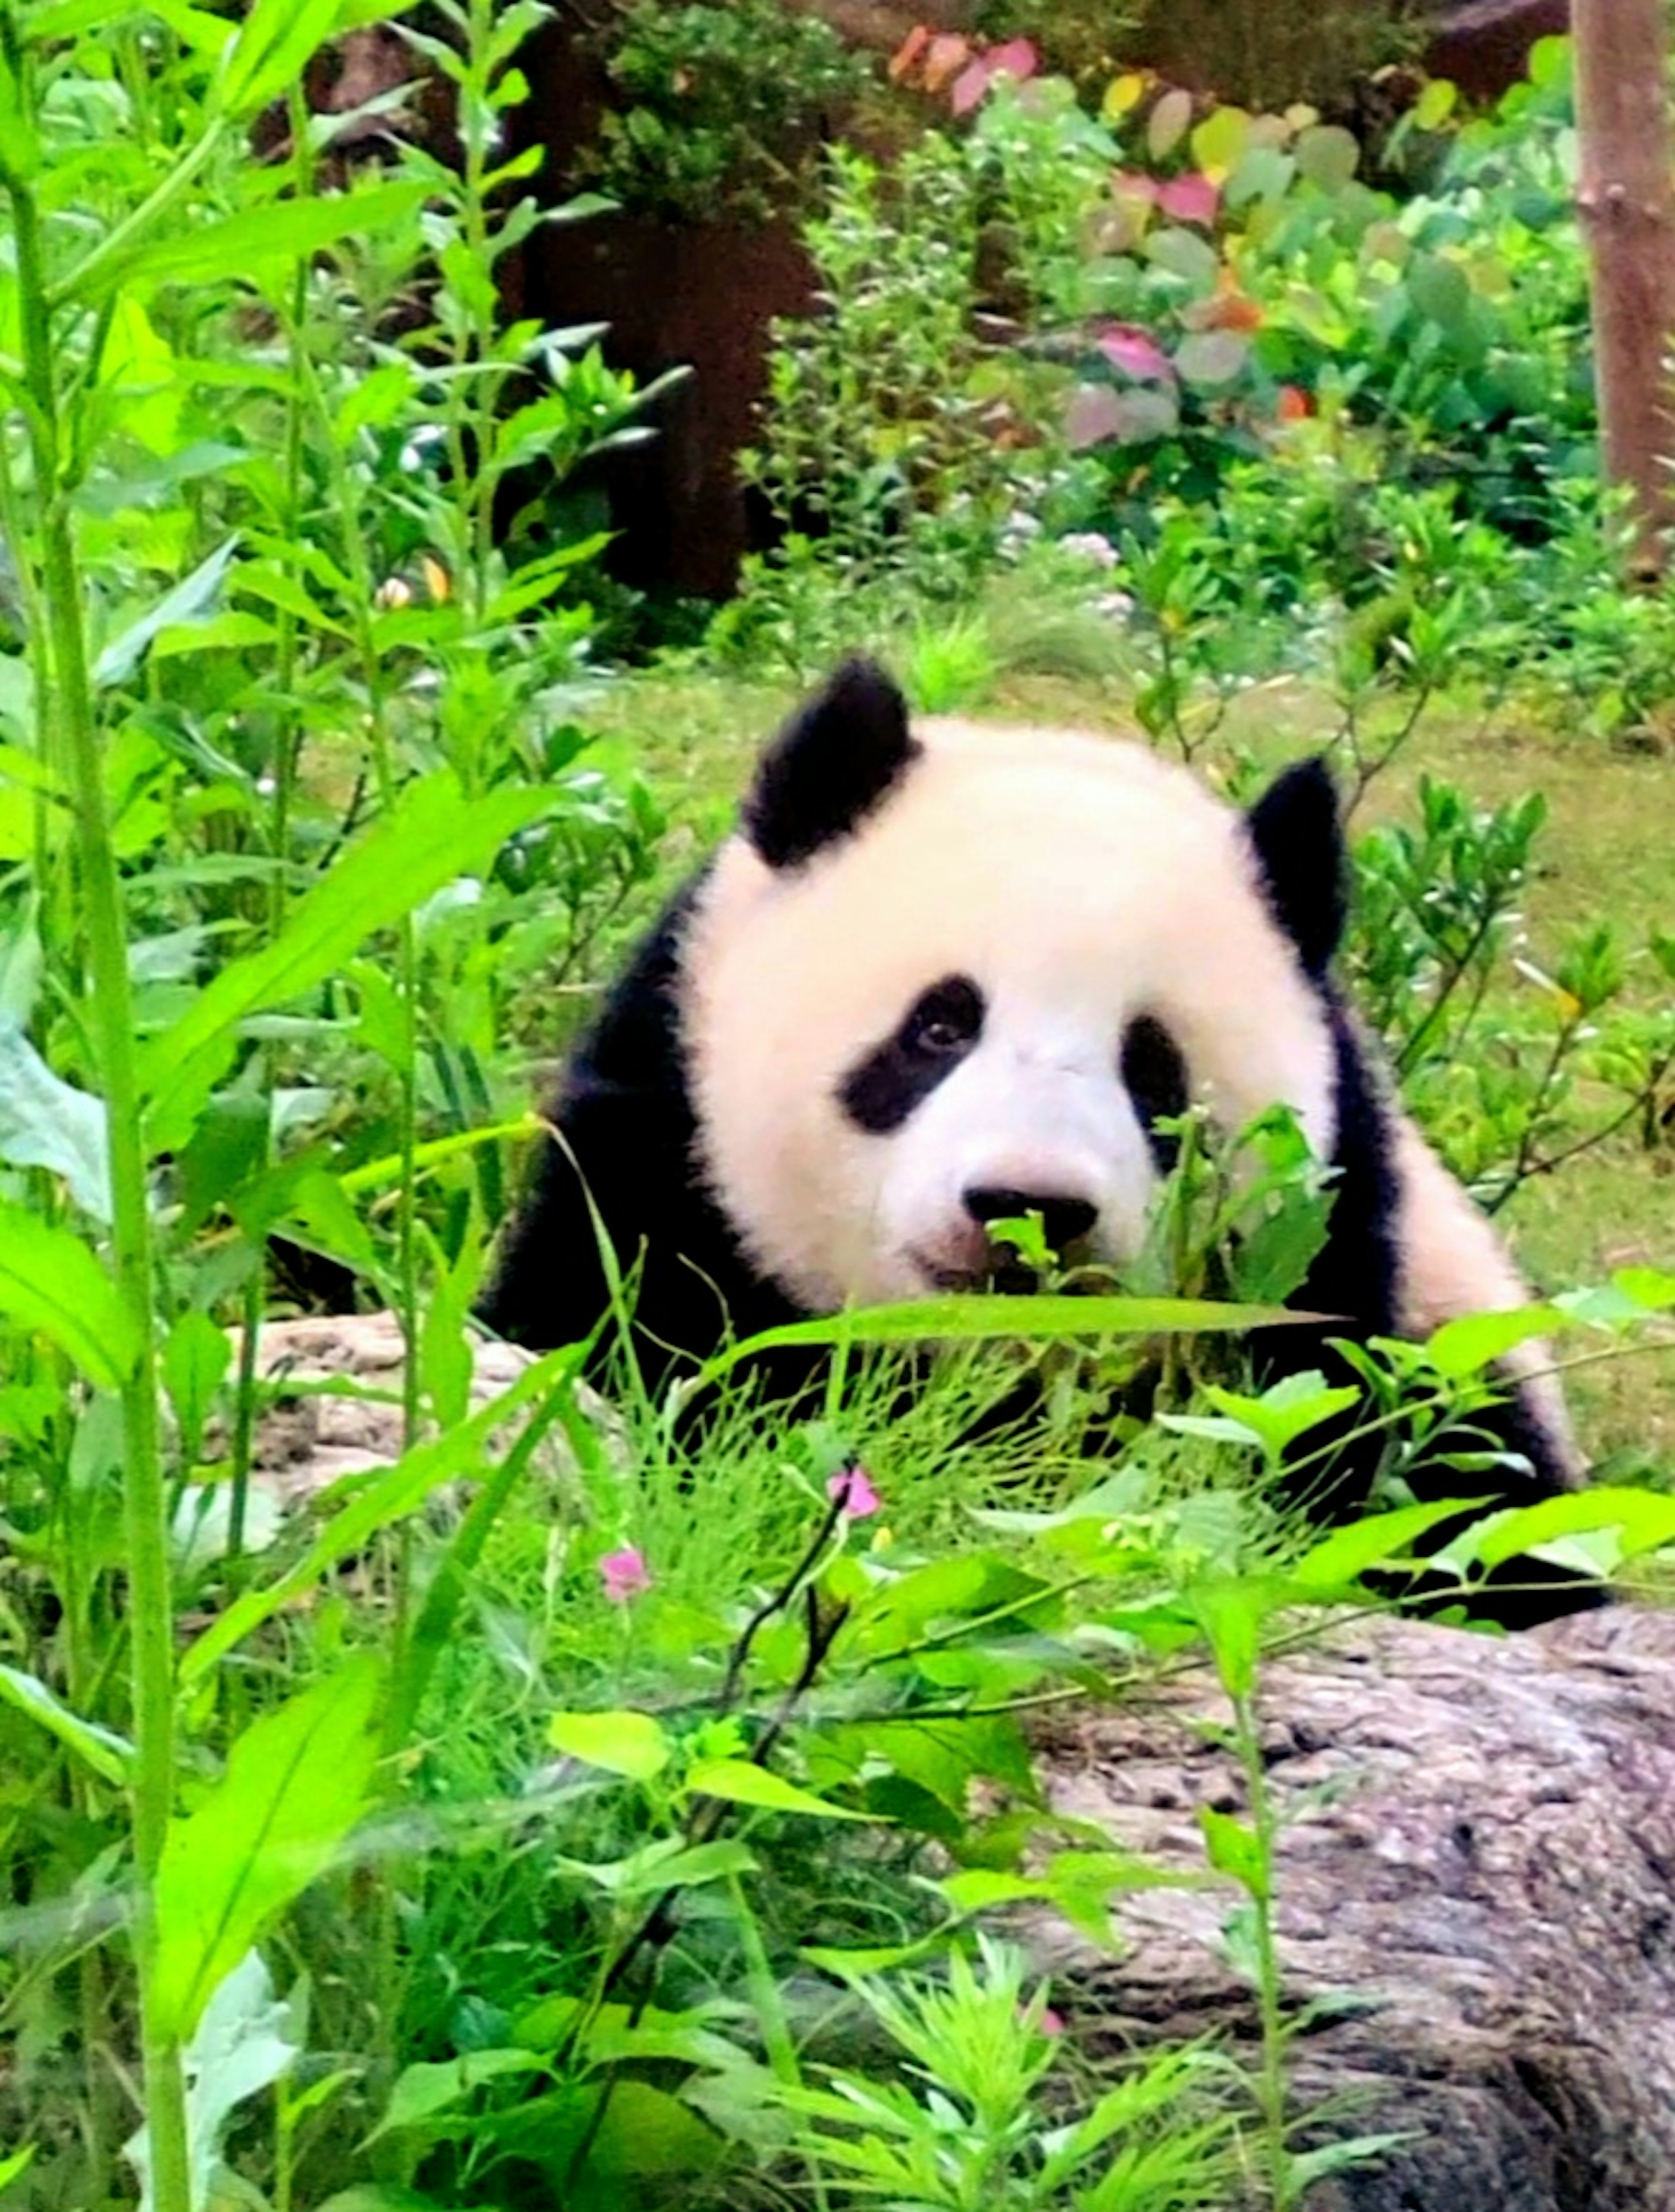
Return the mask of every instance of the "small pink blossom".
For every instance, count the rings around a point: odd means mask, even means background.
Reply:
[[[1045,2038],[1052,2039],[1062,2036],[1065,2031],[1065,2023],[1062,2015],[1051,2008],[1044,2008],[1037,2024],[1037,2032]]]
[[[652,1579],[642,1553],[631,1545],[602,1556],[598,1563],[606,1599],[613,1604],[624,1605],[650,1587]]]
[[[882,1501],[864,1469],[857,1463],[851,1463],[840,1469],[827,1484],[828,1496],[849,1518],[856,1519],[868,1517],[880,1510]]]

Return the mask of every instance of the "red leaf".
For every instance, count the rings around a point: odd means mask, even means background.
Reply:
[[[1276,413],[1280,422],[1293,422],[1306,419],[1313,413],[1313,404],[1310,395],[1300,387],[1288,384],[1280,386],[1277,396]]]
[[[1097,349],[1124,374],[1136,380],[1168,380],[1173,376],[1172,366],[1167,356],[1147,331],[1134,326],[1118,325],[1111,326],[1099,334],[1096,341]]]
[[[990,88],[992,75],[987,58],[980,58],[971,61],[955,80],[949,94],[950,111],[957,118],[968,113],[980,103]]]
[[[1039,55],[1030,40],[1020,36],[990,49],[984,58],[991,75],[1002,71],[1018,82],[1025,82],[1035,75],[1039,66]]]
[[[1166,214],[1177,220],[1202,224],[1207,228],[1214,224],[1219,204],[1219,190],[1209,178],[1194,173],[1169,179],[1161,185],[1158,195],[1159,204]]]

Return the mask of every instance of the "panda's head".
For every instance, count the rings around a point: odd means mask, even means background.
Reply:
[[[1343,854],[1331,784],[1317,762],[1288,772],[1245,817],[1141,747],[1084,736],[932,722],[911,730],[903,699],[879,670],[852,663],[789,725],[764,755],[737,832],[722,848],[698,896],[682,958],[682,1023],[703,1173],[754,1262],[813,1311],[980,1282],[990,1261],[987,1221],[1038,1210],[1050,1243],[1070,1256],[1121,1262],[1136,1252],[1166,1152],[1151,1124],[1199,1099],[1230,1129],[1277,1103],[1294,1108],[1318,1158],[1331,1158],[1336,1137],[1335,1048],[1324,976],[1343,927]]]

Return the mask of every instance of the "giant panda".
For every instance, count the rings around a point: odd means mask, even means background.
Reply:
[[[642,1371],[654,1389],[737,1336],[800,1317],[983,1284],[992,1261],[988,1223],[1033,1210],[1058,1251],[1118,1265],[1136,1255],[1169,1150],[1154,1123],[1198,1099],[1229,1129],[1284,1102],[1333,1176],[1328,1237],[1294,1304],[1339,1322],[1265,1332],[1258,1353],[1265,1376],[1331,1363],[1325,1337],[1422,1336],[1450,1316],[1518,1306],[1528,1297],[1497,1236],[1388,1094],[1331,975],[1346,917],[1347,861],[1331,778],[1318,759],[1289,769],[1242,815],[1142,746],[1085,734],[911,719],[900,692],[877,665],[847,663],[767,746],[733,833],[679,893],[630,960],[568,1064],[527,1199],[510,1225],[481,1316],[498,1334],[539,1350],[587,1337],[610,1304],[600,1233],[637,1282],[632,1329]],[[1491,1476],[1438,1470],[1432,1491],[1532,1503],[1574,1486],[1581,1474],[1560,1396],[1528,1346],[1510,1361],[1503,1404],[1481,1417],[1511,1453]],[[1362,1504],[1373,1470],[1347,1455],[1311,1508],[1338,1517]],[[1584,1593],[1562,1579],[1525,1613],[1568,1610]]]

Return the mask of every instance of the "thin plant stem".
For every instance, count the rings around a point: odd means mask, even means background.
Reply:
[[[1256,2087],[1268,2184],[1276,2212],[1290,2204],[1293,2199],[1287,2133],[1286,2032],[1282,2013],[1280,1970],[1274,1925],[1272,1896],[1277,1824],[1268,1786],[1253,1692],[1232,1691],[1235,1746],[1246,1781],[1258,1864],[1245,1886],[1251,1900],[1262,2053]]]
[[[39,529],[42,588],[50,639],[52,694],[73,804],[90,987],[90,1022],[108,1120],[114,1273],[136,1340],[136,1358],[121,1389],[125,1449],[124,1514],[128,1572],[135,1747],[132,1826],[138,1893],[133,1936],[139,1972],[144,2081],[155,2212],[191,2212],[188,2140],[180,2044],[158,2005],[154,1889],[174,1803],[175,1780],[172,1600],[165,1486],[159,1432],[153,1258],[123,898],[108,815],[84,623],[84,598],[60,437],[60,386],[38,210],[33,192],[0,159],[0,182],[11,204]]]

